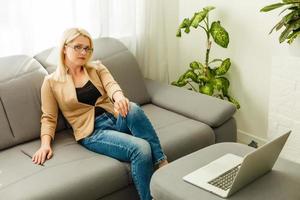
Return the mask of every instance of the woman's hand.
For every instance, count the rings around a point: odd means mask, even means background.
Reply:
[[[32,162],[39,165],[44,163],[47,160],[45,159],[49,160],[52,157],[53,153],[53,152],[50,146],[48,145],[42,145],[38,151],[34,154],[32,158]]]
[[[113,96],[114,102],[115,100],[114,106],[114,110],[119,113],[122,117],[126,117],[127,113],[128,115],[129,107],[129,100],[125,97],[121,91],[116,92]]]

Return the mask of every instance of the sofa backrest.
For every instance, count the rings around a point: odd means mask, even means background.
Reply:
[[[150,98],[146,88],[143,76],[139,68],[138,64],[136,60],[132,54],[119,40],[112,38],[99,38],[94,40],[94,49],[93,56],[92,60],[100,60],[109,70],[112,74],[115,79],[119,84],[127,97],[132,101],[142,105],[150,102]],[[38,54],[34,58],[36,59],[44,66],[48,73],[52,73],[56,68],[56,64],[58,60],[58,52],[56,48],[50,48]]]
[[[40,96],[41,92],[40,90],[44,77],[49,73],[41,66],[42,65],[33,58],[23,55],[16,56],[0,57],[0,150],[40,137],[40,128],[41,106]],[[60,121],[57,126],[57,130],[61,130],[65,128],[63,121]]]
[[[94,40],[95,52],[94,50],[93,59],[95,60],[99,59],[106,66],[107,66],[110,71],[114,77],[121,87],[125,94],[129,99],[129,100],[137,103],[141,105],[146,104],[150,102],[150,97],[147,91],[143,76],[141,72],[137,62],[135,58],[132,54],[121,42],[116,39],[110,38],[100,38]]]

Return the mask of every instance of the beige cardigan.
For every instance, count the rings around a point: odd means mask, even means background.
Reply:
[[[57,70],[51,74],[47,75],[44,80],[41,90],[42,111],[41,122],[41,137],[44,135],[50,135],[53,141],[57,124],[58,110],[59,107],[66,119],[72,127],[75,138],[77,141],[91,134],[94,129],[94,116],[95,108],[94,106],[78,102],[75,87],[72,77],[66,69],[64,74],[62,70],[57,68]],[[97,99],[95,105],[103,108],[116,116],[113,108],[112,97],[115,92],[122,91],[120,87],[111,75],[107,68],[99,62],[93,64],[89,64],[84,67],[84,71],[88,76],[90,80],[100,92],[103,95]]]

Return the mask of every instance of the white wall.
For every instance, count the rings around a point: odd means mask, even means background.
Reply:
[[[179,14],[178,25],[186,17],[192,17],[194,13],[206,6],[211,5],[217,8],[210,13],[210,21],[220,20],[223,27],[229,32],[230,38],[230,42],[228,48],[224,49],[214,44],[211,50],[211,58],[224,58],[228,57],[232,60],[232,65],[228,75],[231,83],[231,94],[238,99],[241,105],[241,109],[236,113],[235,117],[237,121],[238,131],[238,137],[242,140],[246,140],[250,136],[256,138],[259,142],[263,141],[267,138],[268,126],[268,117],[271,71],[272,57],[286,55],[288,53],[286,44],[279,44],[278,39],[279,32],[268,35],[270,30],[280,18],[278,16],[278,11],[267,13],[260,13],[259,11],[263,6],[276,2],[268,0],[253,0],[249,1],[233,0],[179,0]],[[185,71],[191,61],[196,60],[204,61],[205,51],[205,36],[203,31],[192,29],[190,34],[182,34],[182,38],[178,39],[179,45],[179,56],[178,64],[180,68],[177,72],[178,75]]]
[[[300,163],[300,100],[300,82],[299,78],[300,74],[300,40],[296,40],[292,45],[298,45],[295,52],[299,54],[298,56],[280,56],[272,58],[271,88],[270,92],[269,115],[269,127],[268,131],[271,138],[278,136],[280,134],[289,130],[292,130],[292,134],[290,135],[289,139],[282,152],[282,156],[286,158],[294,161]]]

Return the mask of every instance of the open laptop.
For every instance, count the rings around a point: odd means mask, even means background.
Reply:
[[[243,157],[231,154],[227,154],[219,158],[189,174],[183,177],[183,180],[188,182],[194,185],[202,188],[219,196],[224,198],[228,197],[241,188],[270,171],[273,167],[285,143],[291,132],[290,131],[276,138],[250,153]]]

